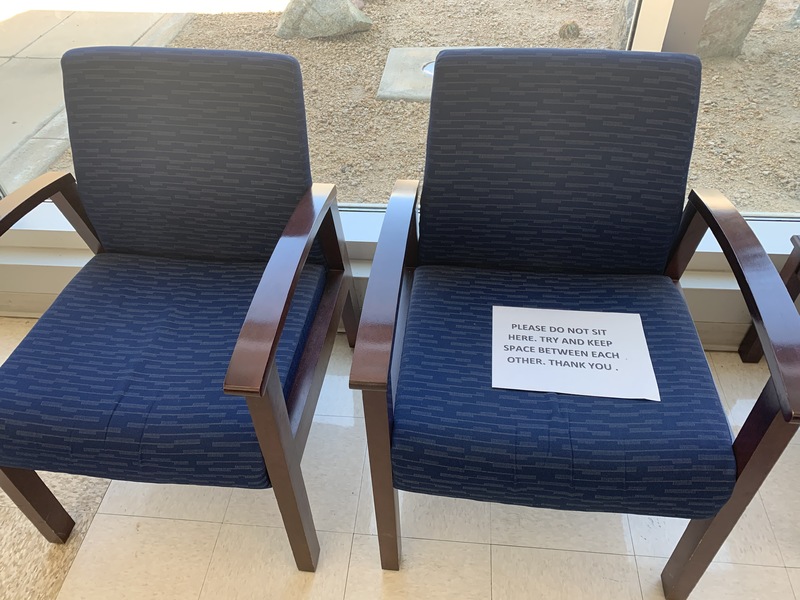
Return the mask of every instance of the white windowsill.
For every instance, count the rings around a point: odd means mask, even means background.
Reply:
[[[54,205],[45,203],[30,213],[0,239],[0,316],[39,316],[92,254]],[[691,311],[705,347],[709,350],[733,350],[749,325],[749,316],[735,280],[713,235],[709,231],[702,241],[681,282]],[[341,218],[358,290],[363,295],[385,210],[382,205],[340,204]],[[746,219],[778,269],[791,251],[790,237],[800,232],[800,221],[790,216],[751,215]]]

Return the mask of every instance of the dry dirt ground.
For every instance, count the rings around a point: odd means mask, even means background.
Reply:
[[[390,47],[441,46],[552,46],[609,47],[612,20],[620,0],[587,0],[581,3],[556,0],[367,0],[364,11],[375,23],[370,31],[331,39],[285,40],[274,35],[280,13],[197,15],[173,42],[173,46],[254,50],[287,53],[299,58],[303,70],[314,181],[337,183],[340,202],[385,202],[396,178],[421,178],[429,104],[378,100],[376,94]],[[798,0],[768,0],[739,58],[704,60],[704,79],[695,151],[689,185],[722,189],[742,211],[800,213],[800,29],[790,30],[786,27]],[[559,26],[574,19],[581,28],[580,38],[567,42],[558,37]]]

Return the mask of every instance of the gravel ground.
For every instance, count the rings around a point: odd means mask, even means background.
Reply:
[[[422,177],[429,104],[377,100],[376,95],[388,51],[393,47],[446,46],[544,46],[609,47],[613,15],[620,0],[588,0],[579,3],[562,0],[407,0],[367,0],[364,11],[375,23],[370,31],[332,39],[284,40],[275,35],[280,13],[198,14],[173,41],[172,46],[238,49],[287,53],[299,58],[303,72],[314,181],[337,183],[339,202],[386,202],[395,179]],[[786,25],[796,8],[796,0],[768,0],[737,59],[705,59],[701,107],[688,186],[717,188],[724,192],[742,211],[800,213],[800,29],[788,30]],[[573,19],[581,26],[580,38],[568,42],[557,37],[560,26]],[[55,166],[67,166],[70,158],[65,155]]]

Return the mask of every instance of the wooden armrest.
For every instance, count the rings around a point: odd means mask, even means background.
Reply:
[[[50,172],[42,175],[13,192],[0,201],[0,235],[6,232],[24,216],[37,206],[46,200],[50,198],[94,253],[102,251],[102,247],[94,230],[84,210],[78,194],[76,182],[72,174],[65,172]]]
[[[714,190],[691,190],[684,216],[682,228],[686,238],[685,248],[690,248],[692,252],[677,250],[673,257],[682,256],[686,264],[706,229],[700,226],[702,222],[711,229],[734,273],[758,334],[775,387],[783,416],[786,420],[800,422],[800,317],[773,264],[745,220],[725,196]]]
[[[303,195],[289,220],[269,260],[255,293],[233,352],[223,386],[226,393],[237,395],[264,395],[268,377],[274,363],[278,344],[298,278],[305,263],[316,235],[324,218],[334,205],[336,197],[336,187],[328,184],[315,184]]]
[[[350,376],[350,387],[354,389],[379,391],[386,390],[401,287],[404,270],[416,263],[416,199],[419,182],[415,180],[398,180],[390,198],[372,265],[369,282],[363,306]]]

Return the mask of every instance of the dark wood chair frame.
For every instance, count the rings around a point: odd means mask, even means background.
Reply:
[[[301,198],[271,256],[256,291],[233,352],[224,384],[225,393],[245,397],[298,569],[314,572],[319,556],[319,547],[300,464],[337,330],[342,319],[351,348],[355,343],[360,311],[336,202],[335,186],[315,183]],[[315,239],[319,240],[327,265],[326,282],[318,308],[308,335],[292,389],[285,399],[275,364],[277,347],[297,281]],[[103,249],[82,205],[75,180],[70,173],[47,173],[0,200],[0,236],[36,206],[49,199],[58,207],[93,252],[100,253]],[[65,542],[74,526],[73,520],[34,471],[0,466],[0,487],[50,542]]]
[[[800,294],[800,236],[794,235],[790,240],[793,246],[792,251],[783,266],[780,272],[780,276],[792,300],[795,302]],[[743,362],[750,363],[757,363],[764,355],[755,326],[751,325],[748,330],[741,343],[739,349],[740,357]]]
[[[744,219],[723,195],[713,190],[692,190],[666,272],[677,284],[707,229],[711,229],[732,268],[751,315],[772,375],[732,445],[737,465],[737,479],[731,498],[713,518],[691,520],[662,572],[662,582],[667,600],[684,600],[690,594],[800,425],[800,318],[773,265]],[[387,397],[387,374],[392,373],[391,381],[396,385],[413,274],[418,262],[417,207],[418,181],[402,180],[396,184],[389,203],[374,260],[353,360],[350,387],[362,390],[381,564],[384,569],[397,570],[400,565],[401,541],[397,493],[393,487]]]

